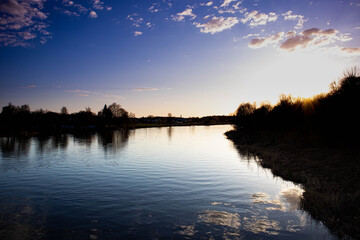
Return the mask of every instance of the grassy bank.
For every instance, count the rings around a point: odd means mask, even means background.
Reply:
[[[359,153],[357,148],[338,148],[322,146],[311,146],[302,144],[300,139],[299,144],[294,143],[294,137],[291,141],[287,141],[289,137],[286,133],[257,132],[241,131],[229,131],[225,134],[229,139],[233,140],[240,154],[245,155],[250,155],[258,157],[261,166],[270,169],[274,175],[282,177],[283,179],[292,181],[303,185],[305,191],[301,201],[301,208],[309,212],[312,217],[322,222],[335,234],[341,238],[351,237],[355,239],[360,239],[360,227],[359,223],[360,217],[360,160]]]

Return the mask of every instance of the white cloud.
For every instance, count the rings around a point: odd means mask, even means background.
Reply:
[[[159,11],[160,10],[156,8],[154,4],[153,6],[151,6],[148,10],[153,13],[155,13]]]
[[[135,31],[134,34],[134,36],[139,36],[143,34],[143,32],[137,31]]]
[[[213,17],[211,20],[206,23],[202,24],[198,23],[194,23],[196,27],[201,28],[200,31],[204,33],[209,33],[214,34],[230,28],[239,22],[239,20],[235,17],[230,17],[226,18],[222,17]]]
[[[255,11],[250,12],[246,12],[244,15],[244,18],[241,19],[241,22],[245,24],[246,23],[252,27],[254,27],[260,25],[265,25],[269,22],[273,22],[277,20],[278,16],[276,13],[272,12],[271,12],[268,14],[262,13],[258,13],[260,12],[253,10]]]
[[[196,15],[192,12],[192,8],[188,8],[182,12],[178,13],[174,16],[172,16],[172,19],[175,21],[182,21],[186,18],[184,17],[190,17],[190,20],[192,20],[196,18],[198,16]]]
[[[104,3],[102,1],[98,0],[94,0],[92,1],[93,9],[99,10],[103,10],[104,8]]]
[[[98,16],[96,12],[94,11],[90,11],[89,16],[91,18],[97,18]]]
[[[219,6],[221,7],[225,7],[229,6],[230,3],[236,0],[224,0],[224,2]]]
[[[296,20],[298,21],[294,28],[297,29],[303,28],[304,23],[308,20],[304,19],[304,16],[302,15],[296,15],[291,12],[293,11],[289,11],[281,15],[285,16],[284,17],[284,20]]]
[[[260,35],[261,34],[249,34],[244,36],[241,38],[246,39],[252,37],[256,37]]]
[[[140,91],[138,92],[147,91],[156,91],[160,89],[156,88],[152,88],[146,87],[144,88],[136,88],[132,90],[136,91]]]
[[[144,21],[144,19],[143,18],[138,15],[140,14],[134,13],[132,14],[127,16],[127,20],[128,19],[133,23],[131,24],[135,27],[140,27],[141,25]]]
[[[296,31],[294,30],[290,30],[292,31],[288,31],[286,34],[287,37],[292,37],[296,35]]]
[[[76,90],[65,90],[65,92],[78,93],[90,93],[90,91],[84,90],[74,89]]]

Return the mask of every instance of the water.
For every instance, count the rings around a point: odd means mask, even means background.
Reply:
[[[232,126],[192,126],[183,127],[139,129],[128,132],[119,131],[78,136],[64,135],[57,137],[1,138],[0,173],[0,239],[155,239],[160,238],[183,239],[316,239],[329,239],[333,238],[322,224],[315,221],[298,207],[300,197],[302,193],[301,187],[273,176],[270,171],[259,167],[255,160],[238,154],[232,143],[223,134]]]

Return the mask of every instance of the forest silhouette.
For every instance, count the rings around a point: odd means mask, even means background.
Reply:
[[[337,82],[332,82],[329,93],[323,93],[311,98],[295,98],[290,95],[281,95],[279,101],[275,106],[267,105],[262,105],[256,108],[256,104],[246,103],[241,103],[236,112],[235,124],[238,130],[249,131],[253,134],[257,131],[273,131],[277,132],[276,137],[283,137],[297,141],[298,144],[327,144],[338,145],[349,144],[353,145],[359,143],[360,117],[359,113],[360,99],[360,68],[354,67],[345,71],[342,78]],[[287,134],[285,135],[280,136],[282,132]]]

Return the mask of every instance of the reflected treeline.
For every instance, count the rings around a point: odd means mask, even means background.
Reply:
[[[31,138],[29,137],[23,136],[25,137],[1,137],[0,140],[1,152],[3,157],[19,157],[24,155],[28,155],[30,151]]]
[[[300,200],[300,207],[311,215],[313,218],[322,222],[328,227],[331,232],[341,238],[352,238],[359,239],[360,235],[359,223],[360,209],[360,199],[359,188],[360,180],[359,161],[358,154],[351,151],[347,151],[342,149],[291,149],[291,150],[275,146],[243,145],[235,145],[240,155],[258,162],[263,167],[271,169],[272,173],[283,178],[303,185],[304,191]],[[289,199],[289,203],[295,206],[296,198],[292,198],[291,192],[285,194],[284,197]]]
[[[35,154],[40,154],[47,153],[58,150],[66,150],[72,141],[80,145],[84,145],[89,147],[96,142],[101,146],[102,146],[105,152],[116,152],[125,147],[129,139],[129,137],[132,132],[131,130],[116,130],[112,131],[86,132],[72,134],[48,135],[43,135],[31,137],[0,137],[0,143],[1,153],[3,158],[19,159],[29,156],[32,146]]]
[[[131,131],[123,129],[124,130],[111,131],[107,131],[99,132],[98,134],[98,138],[99,146],[100,144],[103,148],[105,152],[116,152],[122,149],[127,145],[129,138],[130,134],[134,132],[132,131]]]

